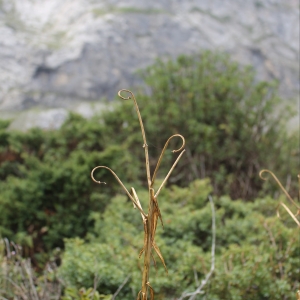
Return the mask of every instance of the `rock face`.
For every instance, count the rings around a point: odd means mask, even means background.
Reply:
[[[81,103],[95,101],[104,97],[112,99],[120,88],[129,88],[141,81],[135,71],[149,65],[158,57],[174,57],[183,53],[188,54],[195,53],[202,49],[215,49],[231,53],[233,58],[244,64],[252,64],[257,69],[259,79],[278,79],[281,84],[281,94],[286,97],[295,96],[299,89],[299,9],[297,0],[207,0],[155,0],[151,1],[141,0],[118,1],[114,0],[99,1],[93,0],[0,0],[0,106],[1,116],[33,108],[58,110],[62,116],[62,109],[71,109]]]

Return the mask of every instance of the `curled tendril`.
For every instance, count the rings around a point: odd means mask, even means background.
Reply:
[[[133,99],[137,113],[139,120],[142,133],[144,144],[144,148],[147,143],[146,142],[146,138],[143,123],[140,112],[138,107],[137,102],[134,95],[130,90],[123,89],[119,91],[118,94],[119,97],[124,100],[128,100]],[[131,95],[127,97],[122,96],[122,92],[126,92],[127,93]]]
[[[132,195],[131,195],[122,182],[113,170],[105,166],[96,166],[91,172],[91,177],[93,181],[99,184],[103,183],[105,184],[107,183],[99,181],[94,178],[94,174],[95,170],[102,168],[109,170],[113,175],[119,183],[123,189],[129,197],[135,206],[136,207],[137,207],[143,216],[146,217],[146,215],[140,206],[139,203],[138,204]]]
[[[300,223],[297,219],[296,216],[300,214],[300,209],[299,207],[294,201],[282,185],[281,183],[273,172],[269,171],[271,170],[263,169],[265,170],[261,170],[259,174],[260,178],[264,180],[266,180],[269,178],[263,177],[263,173],[268,173],[272,176],[279,186],[286,196],[291,202],[293,204],[297,207],[297,213],[294,215],[288,207],[282,202],[279,203],[276,208],[276,213],[278,218],[281,218],[279,209],[281,205],[284,208],[293,219],[300,228]]]
[[[151,180],[150,169],[149,160],[148,147],[147,143],[146,138],[144,127],[141,115],[138,107],[137,102],[134,95],[131,91],[124,89],[123,89],[118,92],[118,96],[122,99],[125,100],[133,99],[135,106],[136,111],[138,116],[139,121],[143,139],[143,146],[145,153],[146,166],[147,180],[149,188],[150,188]],[[130,94],[131,96],[126,97],[122,96],[121,92],[125,92]]]
[[[299,211],[300,208],[291,197],[282,185],[281,183],[278,179],[274,173],[269,170],[265,169],[264,169],[259,172],[259,174],[260,178],[264,180],[268,180],[267,179],[266,177],[263,177],[263,173],[268,173],[272,176],[279,186],[291,203],[296,206]]]
[[[156,167],[154,171],[151,183],[151,187],[153,187],[156,176],[157,173],[161,163],[163,156],[168,145],[171,139],[175,137],[180,137],[182,140],[182,145],[179,149],[173,150],[171,151],[174,153],[178,152],[184,149],[185,144],[185,140],[183,136],[179,134],[175,134],[170,137],[165,144],[163,149],[158,160]]]
[[[121,89],[118,93],[118,95],[121,99],[126,100],[134,99],[134,97],[133,93],[129,90],[125,89]],[[123,92],[125,92],[130,94],[132,96],[125,97],[120,94]]]

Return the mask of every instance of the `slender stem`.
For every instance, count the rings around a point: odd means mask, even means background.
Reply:
[[[151,187],[153,187],[157,172],[161,163],[163,156],[168,145],[171,139],[175,137],[180,137],[182,140],[182,145],[179,149],[171,151],[173,152],[173,153],[181,151],[184,148],[185,144],[185,140],[183,136],[179,134],[175,134],[170,137],[165,144],[165,145],[158,160],[156,167],[153,174],[151,183]]]
[[[149,196],[149,202],[147,220],[146,224],[147,228],[147,232],[148,232],[146,241],[144,257],[144,265],[142,281],[142,289],[141,291],[143,296],[142,297],[146,300],[147,298],[148,285],[147,284],[149,280],[150,261],[151,257],[151,223],[153,216],[153,203],[151,199],[151,180],[150,169],[148,149],[145,132],[141,115],[134,95],[131,91],[123,89],[118,92],[119,97],[125,100],[133,99],[138,117],[142,133],[143,141],[144,142],[143,146],[145,153],[145,159],[147,179]],[[131,95],[127,97],[124,97],[120,94],[123,92],[127,92]],[[137,206],[136,200],[134,201]]]
[[[140,211],[143,211],[141,204],[134,188],[132,186],[131,188],[132,196],[133,196],[138,205],[140,209]],[[141,213],[142,219],[144,224],[146,222],[146,218],[144,214]],[[133,202],[134,208],[136,208],[136,206]]]
[[[122,187],[126,193],[132,201],[137,208],[138,208],[142,215],[146,216],[146,215],[139,204],[136,201],[126,188],[122,182],[113,170],[105,166],[96,166],[91,172],[91,177],[93,181],[99,184],[104,183],[102,184],[106,184],[105,182],[97,181],[94,177],[94,172],[96,169],[103,168],[109,170],[113,175]]]
[[[291,197],[282,185],[280,181],[278,179],[274,173],[269,170],[265,169],[264,169],[260,171],[259,175],[261,179],[266,180],[268,179],[262,176],[263,173],[267,173],[271,174],[271,175],[277,183],[286,196],[290,201],[293,204],[298,208],[296,209],[300,209],[300,208],[296,203]]]
[[[155,198],[157,198],[162,188],[165,184],[172,172],[175,167],[183,154],[185,151],[184,149],[177,158],[167,175],[163,181],[161,185],[157,191],[155,195]]]
[[[142,280],[142,291],[146,296],[145,300],[147,299],[148,285],[149,281],[150,265],[151,256],[152,240],[153,230],[152,225],[154,214],[154,203],[151,199],[151,193],[153,196],[153,189],[151,189],[150,192],[150,198],[149,205],[148,216],[146,224],[147,228],[147,232],[145,249],[144,258],[144,264]]]
[[[133,99],[138,117],[142,134],[143,142],[143,146],[145,153],[145,159],[148,190],[149,197],[148,202],[148,215],[143,211],[142,206],[134,189],[135,188],[131,188],[131,194],[127,189],[117,175],[109,168],[105,166],[98,166],[93,169],[91,173],[91,176],[94,182],[101,184],[106,182],[97,181],[94,177],[94,171],[99,168],[104,168],[110,171],[119,183],[133,203],[134,208],[138,208],[142,216],[144,227],[144,246],[140,254],[141,255],[144,251],[144,265],[142,279],[142,288],[138,294],[137,299],[140,300],[148,300],[148,291],[149,291],[151,300],[154,300],[154,292],[149,282],[150,265],[152,250],[152,246],[161,260],[166,269],[166,265],[159,249],[154,240],[157,222],[157,217],[162,220],[159,208],[156,199],[160,191],[168,179],[173,170],[184,152],[185,141],[184,137],[179,134],[175,134],[168,139],[162,151],[155,169],[154,174],[151,181],[148,147],[145,132],[141,115],[134,95],[130,90],[123,89],[118,92],[119,97],[125,100]],[[182,150],[161,185],[156,194],[154,192],[153,185],[165,151],[170,141],[174,137],[180,137],[182,140],[182,146],[178,149],[171,152],[178,152]],[[126,97],[122,95],[122,91],[130,95]],[[114,299],[117,292],[113,297]]]
[[[286,205],[282,202],[279,203],[285,208],[285,209],[297,224],[298,226],[299,227],[300,227],[300,223],[299,222],[295,216]]]
[[[147,180],[149,189],[150,189],[151,183],[150,168],[148,150],[148,146],[147,144],[145,132],[141,115],[138,107],[137,102],[134,95],[131,91],[124,89],[123,89],[118,92],[119,97],[125,100],[127,100],[132,99],[134,102],[136,111],[138,116],[141,129],[142,133],[143,141],[144,142],[143,146],[145,150],[145,158],[146,164]],[[125,97],[121,95],[122,92],[126,92],[130,94],[132,96]]]

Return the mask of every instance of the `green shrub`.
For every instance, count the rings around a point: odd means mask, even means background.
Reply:
[[[84,118],[72,114],[60,130],[46,132],[39,129],[34,129],[26,133],[8,132],[0,136],[1,152],[0,156],[3,160],[0,164],[0,191],[0,234],[23,246],[25,255],[32,257],[35,264],[42,259],[44,251],[50,251],[56,247],[63,247],[63,239],[69,237],[84,237],[93,224],[89,218],[91,211],[103,211],[110,198],[118,189],[117,185],[108,174],[106,179],[112,182],[104,192],[97,191],[90,178],[91,169],[100,162],[115,167],[123,164],[124,169],[119,172],[120,176],[129,180],[137,181],[136,167],[126,168],[133,162],[133,157],[124,149],[124,145],[115,145],[111,143],[107,143],[101,137],[104,130],[100,123],[94,119],[87,122]]]
[[[254,199],[261,190],[261,195],[270,191],[271,184],[266,184],[263,191],[263,182],[258,176],[258,172],[262,167],[271,169],[282,178],[284,174],[295,173],[295,157],[290,155],[295,147],[286,136],[283,126],[288,109],[274,121],[274,109],[279,100],[276,83],[256,82],[252,68],[245,68],[229,60],[229,56],[205,52],[198,56],[181,56],[176,61],[158,62],[143,73],[146,82],[151,89],[153,96],[141,95],[137,96],[149,143],[150,162],[152,171],[162,148],[168,137],[175,133],[180,133],[186,137],[186,152],[168,181],[185,187],[196,178],[210,177],[215,195],[230,194],[231,198]],[[90,180],[90,171],[97,165],[106,165],[116,171],[124,184],[133,183],[136,188],[146,185],[146,176],[141,167],[144,163],[144,154],[142,150],[142,139],[135,110],[131,102],[118,100],[120,104],[111,112],[107,111],[89,121],[72,113],[61,129],[54,131],[46,131],[39,129],[33,129],[25,133],[7,131],[8,121],[0,121],[0,234],[22,245],[26,256],[33,258],[34,265],[47,259],[45,253],[57,247],[63,247],[63,238],[84,237],[93,227],[94,219],[90,217],[92,212],[103,212],[113,196],[119,192],[120,188],[110,173],[100,169],[97,176],[110,183],[104,188],[100,189]],[[160,174],[166,175],[167,169],[163,166],[170,166],[174,156],[169,150],[165,155]],[[173,139],[169,148],[175,149],[180,141]],[[209,236],[204,248],[209,249]],[[175,234],[179,229],[174,228],[169,231]],[[204,224],[209,224],[210,220],[207,216]],[[195,237],[196,244],[201,242]],[[203,230],[198,228],[200,236]],[[189,232],[181,233],[190,236]]]
[[[298,262],[300,248],[297,239],[297,229],[287,213],[282,215],[283,221],[276,217],[276,202],[270,198],[258,199],[252,203],[245,203],[241,201],[233,201],[226,196],[215,199],[216,215],[216,267],[212,278],[204,290],[206,295],[200,296],[196,299],[213,299],[217,300],[230,299],[293,299],[297,288],[300,269]],[[99,292],[112,295],[128,274],[132,276],[120,293],[120,299],[131,300],[140,288],[141,266],[143,262],[138,260],[138,254],[143,244],[143,230],[139,213],[123,195],[113,198],[104,212],[92,214],[95,221],[94,229],[89,235],[86,241],[75,239],[66,241],[66,249],[59,272],[71,288],[92,287],[95,274],[99,277]],[[191,183],[187,189],[174,186],[161,192],[159,202],[165,228],[158,227],[157,240],[167,265],[169,274],[167,276],[162,265],[155,255],[158,271],[152,271],[151,284],[155,291],[155,299],[177,299],[184,290],[192,291],[196,290],[195,273],[201,281],[210,269],[211,229],[211,216],[210,205],[206,199],[212,188],[208,180],[198,180]],[[137,191],[141,199],[147,199],[147,192]]]
[[[42,275],[36,272],[31,263],[30,259],[24,259],[21,255],[21,247],[5,239],[0,239],[0,299],[27,300],[27,299],[34,300],[47,300],[60,299],[62,289],[61,284],[56,275],[56,265],[53,261],[49,261]]]
[[[68,288],[65,290],[65,294],[62,298],[62,300],[110,300],[112,299],[112,295],[106,295],[100,294],[92,288],[87,289],[83,288],[79,289],[79,290],[72,288]]]
[[[286,131],[286,123],[294,114],[286,107],[281,107],[280,114],[276,113],[279,102],[283,103],[278,94],[278,84],[274,82],[256,81],[253,68],[241,66],[237,63],[232,61],[228,55],[209,52],[204,52],[195,56],[180,56],[177,60],[164,61],[160,60],[141,73],[151,93],[147,95],[143,92],[137,96],[146,131],[152,169],[155,165],[156,160],[168,137],[178,132],[186,138],[186,153],[171,179],[173,183],[185,186],[194,179],[210,177],[212,181],[215,194],[230,194],[232,198],[254,199],[262,189],[263,183],[257,175],[261,169],[267,168],[274,171],[280,178],[292,173],[293,179],[297,174],[296,165],[297,137],[288,137]],[[112,135],[116,132],[121,131],[115,138],[116,142],[126,142],[129,148],[141,162],[144,154],[140,151],[141,139],[134,110],[131,103],[125,103],[116,110],[105,115],[104,119],[108,129],[107,134]],[[170,165],[170,160],[174,159],[170,153],[165,162],[166,166]]]

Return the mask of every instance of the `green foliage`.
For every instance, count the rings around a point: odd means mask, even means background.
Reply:
[[[215,300],[228,299],[293,299],[298,283],[299,272],[298,257],[300,249],[297,239],[297,230],[293,222],[287,214],[282,215],[283,220],[279,220],[275,215],[276,202],[270,198],[258,199],[254,203],[233,202],[228,196],[215,199],[217,236],[216,251],[216,265],[214,275],[205,289],[206,295]],[[91,287],[96,273],[99,277],[99,293],[113,294],[128,274],[132,274],[130,280],[121,291],[119,299],[132,299],[140,287],[142,261],[138,261],[138,255],[143,243],[143,230],[141,217],[139,213],[124,196],[114,197],[103,213],[93,213],[95,225],[86,242],[76,239],[66,241],[66,249],[59,272],[71,288]],[[155,299],[174,299],[179,297],[184,290],[192,291],[196,289],[195,274],[202,280],[210,269],[211,229],[211,216],[210,205],[206,199],[212,188],[208,180],[198,180],[191,183],[187,189],[174,186],[161,192],[159,202],[165,228],[158,227],[157,242],[166,261],[169,273],[167,276],[162,265],[156,255],[157,271],[152,270],[151,284],[155,291]],[[147,198],[147,192],[137,191],[142,201]],[[196,299],[205,299],[200,296]]]
[[[151,90],[151,95],[139,94],[137,97],[145,127],[151,160],[153,168],[162,147],[169,136],[176,133],[182,134],[186,140],[186,153],[178,167],[174,170],[173,183],[184,185],[198,178],[210,177],[213,183],[214,192],[220,195],[225,194],[230,194],[232,198],[254,199],[262,188],[263,183],[257,175],[261,169],[266,168],[274,171],[280,177],[292,174],[293,178],[297,175],[296,164],[297,137],[288,137],[286,133],[286,121],[292,117],[293,113],[286,107],[282,108],[279,115],[275,117],[279,101],[283,101],[278,96],[278,86],[276,82],[257,82],[254,71],[251,67],[243,67],[231,61],[228,55],[208,52],[204,52],[199,55],[193,56],[182,56],[174,61],[158,61],[142,73],[146,83]],[[115,138],[119,142],[126,142],[130,150],[141,160],[140,141],[140,135],[134,109],[131,103],[125,103],[116,110],[104,116],[110,135],[122,128],[122,132]],[[170,154],[164,165],[169,166],[174,159]]]
[[[103,211],[112,194],[118,191],[117,184],[112,180],[112,176],[103,171],[99,175],[106,176],[108,181],[112,182],[104,192],[97,191],[89,176],[92,168],[100,163],[115,168],[123,165],[125,169],[119,171],[120,176],[134,182],[137,178],[136,167],[127,167],[133,162],[133,157],[125,150],[123,145],[116,145],[108,142],[102,137],[104,129],[96,118],[88,122],[83,118],[72,114],[60,130],[46,133],[39,129],[34,129],[26,133],[10,132],[0,135],[1,154],[0,175],[1,179],[0,186],[1,191],[0,200],[0,234],[9,238],[20,244],[24,247],[25,255],[35,255],[37,259],[39,253],[63,246],[63,238],[67,237],[84,236],[92,226],[92,222],[89,216],[92,211]]]
[[[92,244],[87,247],[83,240],[77,238],[73,239],[66,240],[66,250],[64,256],[64,268],[60,268],[60,277],[64,279],[64,285],[72,287],[89,287],[93,285],[94,280],[96,280],[98,275],[98,287],[102,294],[103,293],[108,294],[116,291],[118,287],[126,277],[124,272],[125,272],[127,266],[121,261],[111,264],[111,258],[120,256],[121,249],[111,246],[113,245],[102,243],[96,244]]]
[[[56,265],[52,262],[48,262],[46,267],[42,275],[37,274],[31,264],[30,259],[24,259],[21,255],[21,247],[5,239],[0,239],[0,299],[27,300],[27,299],[34,300],[45,300],[60,299],[62,287],[56,276]]]
[[[161,192],[159,200],[166,230],[158,229],[157,242],[169,268],[169,277],[165,273],[157,258],[158,270],[151,283],[156,291],[156,299],[169,299],[179,296],[184,289],[191,291],[196,288],[194,276],[204,277],[210,267],[211,227],[211,212],[206,200],[211,191],[220,196],[216,201],[217,229],[216,269],[210,285],[205,290],[212,299],[289,299],[295,289],[299,270],[296,257],[299,252],[292,221],[284,216],[282,222],[274,217],[275,203],[264,195],[273,190],[270,184],[264,185],[258,174],[259,169],[269,168],[281,178],[296,174],[295,152],[297,139],[286,135],[285,122],[291,115],[286,108],[276,119],[274,109],[280,100],[277,94],[277,83],[256,82],[253,70],[234,63],[225,55],[206,52],[194,57],[181,56],[175,61],[159,61],[142,73],[153,96],[144,93],[137,96],[146,131],[149,146],[150,164],[153,170],[160,152],[169,136],[178,132],[186,138],[186,151],[168,182],[178,185]],[[73,114],[57,132],[33,129],[25,133],[7,131],[9,121],[0,121],[0,235],[7,237],[23,247],[23,254],[32,258],[34,265],[41,267],[48,258],[48,253],[57,247],[67,246],[59,273],[66,286],[65,299],[100,299],[114,293],[130,273],[132,277],[119,294],[120,299],[133,299],[140,288],[140,272],[137,254],[142,247],[143,229],[140,216],[124,196],[118,195],[120,188],[111,174],[105,170],[97,170],[97,177],[109,183],[104,187],[95,185],[90,178],[91,169],[98,165],[108,166],[115,171],[127,187],[134,184],[141,200],[148,198],[147,194],[139,190],[146,185],[146,175],[142,168],[145,162],[141,133],[134,106],[130,101],[120,101],[114,110],[88,120]],[[168,150],[179,148],[180,140],[172,139],[159,173],[164,176],[177,155]],[[98,294],[91,289],[98,274]],[[254,202],[231,201],[235,199],[252,200],[259,196],[263,198]],[[197,181],[193,179],[208,177],[213,185],[208,185],[208,179]]]
[[[82,288],[78,290],[73,288],[67,288],[65,292],[65,296],[62,297],[62,300],[111,300],[112,295],[107,295],[99,294],[98,292],[91,288],[88,289]]]

